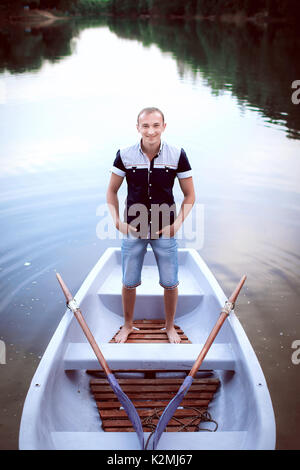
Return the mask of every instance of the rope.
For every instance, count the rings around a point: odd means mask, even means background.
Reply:
[[[190,417],[189,422],[185,423],[182,422],[183,417],[181,419],[174,416],[170,418],[182,426],[180,426],[179,432],[187,431],[187,428],[193,425],[197,427],[194,432],[204,431],[213,432],[217,431],[218,423],[214,420],[212,418],[209,412],[205,409],[199,409],[192,407],[182,407],[185,409],[196,411],[197,415]],[[152,430],[147,440],[145,447],[146,450],[151,437],[155,431],[157,424],[153,423],[153,419],[159,419],[164,409],[165,408],[154,408],[152,415],[145,417],[142,421],[142,426],[148,427]],[[199,428],[200,422],[211,422],[215,424],[215,428],[213,429],[203,428]],[[200,421],[196,424],[193,423],[198,420]]]

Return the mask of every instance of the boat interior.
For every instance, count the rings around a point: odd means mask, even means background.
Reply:
[[[189,372],[218,317],[226,299],[225,295],[204,263],[187,249],[179,249],[179,295],[175,321],[177,330],[181,337],[181,344],[169,344],[164,329],[163,288],[159,285],[158,271],[152,250],[147,251],[142,272],[142,284],[137,289],[135,312],[135,330],[122,345],[113,339],[123,323],[121,291],[121,249],[109,249],[89,275],[75,296],[84,317],[108,364],[124,391],[133,402],[141,417],[146,441],[150,438],[161,413],[177,392],[183,380]],[[239,322],[235,316],[225,322],[201,366],[187,395],[159,441],[158,449],[232,449],[255,448],[257,444],[255,433],[262,429],[263,418],[258,395],[266,393],[262,376],[253,377],[256,358]],[[67,311],[49,346],[54,356],[55,364],[44,377],[33,379],[44,383],[33,383],[32,387],[45,388],[39,411],[40,429],[46,429],[38,438],[42,447],[60,449],[139,449],[138,439],[125,412],[110,387],[93,351],[72,313]]]

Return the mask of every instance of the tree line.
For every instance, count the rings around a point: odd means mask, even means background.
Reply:
[[[117,16],[159,16],[166,17],[171,16],[190,17],[201,16],[208,17],[212,16],[217,17],[224,14],[230,14],[243,13],[247,16],[253,16],[261,14],[266,17],[291,20],[295,20],[300,17],[299,0],[0,0],[0,6],[2,10],[20,9],[26,6],[33,8],[56,9],[70,14],[77,13],[85,15],[94,14],[107,14]]]
[[[78,37],[81,31],[89,27],[106,26],[119,37],[139,41],[146,47],[155,44],[162,52],[171,53],[177,64],[180,77],[188,76],[196,80],[199,75],[216,95],[229,91],[236,97],[242,110],[248,106],[255,109],[270,122],[282,124],[286,128],[288,137],[300,140],[300,131],[299,106],[295,106],[291,99],[292,90],[291,83],[300,76],[300,64],[298,60],[300,48],[300,39],[297,29],[291,28],[289,24],[271,24],[266,28],[262,28],[251,21],[242,28],[233,28],[230,23],[207,21],[188,21],[181,19],[170,21],[163,19],[152,21],[137,21],[131,18],[119,17],[114,15],[106,16],[84,16],[75,20],[60,22],[53,27],[34,29],[29,33],[23,28],[0,28],[0,74],[6,71],[14,74],[40,69],[45,61],[56,62],[73,53],[72,41],[74,37]]]

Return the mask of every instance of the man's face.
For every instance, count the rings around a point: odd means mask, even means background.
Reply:
[[[165,129],[166,125],[163,121],[161,114],[156,111],[151,113],[144,113],[139,117],[139,121],[137,125],[137,130],[141,133],[142,137],[143,143],[147,145],[159,145],[161,140],[161,134]]]

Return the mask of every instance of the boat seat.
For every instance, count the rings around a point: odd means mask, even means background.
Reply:
[[[187,370],[191,369],[203,346],[202,344],[187,344],[153,343],[131,344],[123,343],[119,344],[109,343],[103,343],[98,345],[108,364],[111,369],[147,369],[145,370],[160,369],[165,370],[169,369],[182,370]],[[64,366],[65,370],[88,369],[102,369],[89,343],[68,343],[64,357]],[[200,369],[227,370],[234,370],[236,362],[234,354],[230,344],[226,343],[216,343],[212,345],[205,358]]]
[[[157,450],[207,450],[211,449],[216,450],[239,450],[245,448],[245,443],[248,433],[247,431],[218,431],[216,432],[200,432],[163,433],[157,446]],[[101,431],[97,432],[52,432],[51,436],[55,450],[62,450],[135,450],[139,449],[139,442],[136,434],[132,432],[113,432],[107,433]],[[150,432],[144,432],[145,443],[149,436]]]

